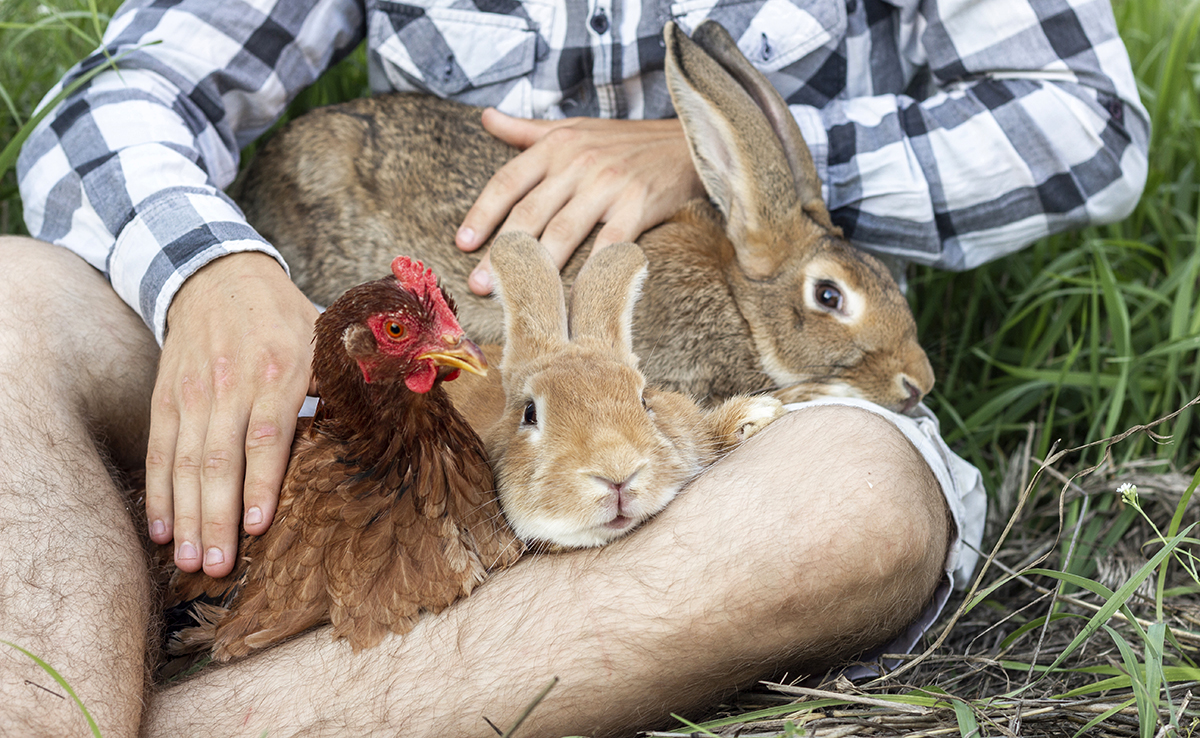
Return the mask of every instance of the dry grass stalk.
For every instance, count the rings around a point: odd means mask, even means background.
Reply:
[[[763,683],[702,726],[717,736],[932,736],[964,734],[955,703],[974,718],[980,735],[1072,736],[1101,716],[1083,735],[1105,737],[1140,736],[1138,710],[1128,683],[1089,693],[1090,686],[1124,673],[1125,665],[1112,640],[1099,631],[1068,657],[1054,674],[1042,672],[1066,648],[1084,623],[1103,607],[1105,601],[1090,591],[1065,589],[1061,582],[1029,571],[1039,567],[1061,571],[1071,566],[1102,579],[1139,570],[1160,546],[1139,544],[1157,539],[1150,523],[1136,516],[1114,546],[1101,551],[1099,544],[1124,509],[1114,491],[1125,480],[1137,485],[1143,511],[1164,532],[1192,476],[1173,469],[1153,473],[1144,461],[1115,466],[1106,454],[1102,463],[1083,469],[1070,469],[1069,461],[1080,449],[1052,452],[1042,461],[1028,454],[1027,448],[1013,455],[1012,465],[1027,470],[1002,529],[994,533],[994,542],[971,592],[957,600],[960,605],[931,631],[929,648],[919,655],[884,655],[903,664],[888,675],[855,688],[843,679],[820,685]],[[1163,614],[1170,629],[1164,666],[1188,668],[1200,645],[1200,600],[1197,586],[1178,564],[1172,566],[1164,586],[1179,592],[1164,599]],[[1119,610],[1109,622],[1143,658],[1136,630],[1147,631],[1156,615],[1153,592],[1149,599],[1135,595],[1127,602],[1132,619]],[[1176,677],[1162,693],[1163,725],[1168,725],[1167,700],[1170,695],[1177,724],[1186,731],[1200,716],[1190,692],[1199,682]],[[1150,432],[1154,422],[1098,443],[1112,446],[1136,432]],[[655,732],[642,735],[669,738],[700,735],[692,732]],[[972,596],[998,585],[983,602],[968,610]],[[1191,501],[1184,523],[1196,520],[1200,501]],[[1038,491],[1047,479],[1058,488],[1053,495]],[[878,696],[897,695],[913,704],[899,704]],[[1200,670],[1171,672],[1200,678]],[[1164,738],[1175,734],[1172,729],[1156,731]],[[797,698],[780,706],[780,699]]]

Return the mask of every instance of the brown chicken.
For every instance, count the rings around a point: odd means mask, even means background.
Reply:
[[[360,285],[339,298],[316,322],[313,370],[321,401],[310,426],[297,432],[274,523],[263,536],[242,536],[239,560],[232,574],[216,581],[200,573],[174,572],[167,594],[168,606],[205,596],[221,604],[195,603],[192,614],[200,625],[180,631],[171,648],[177,654],[210,650],[220,662],[269,646],[314,626],[331,622],[333,636],[348,639],[355,651],[378,644],[386,634],[410,631],[423,610],[437,613],[479,585],[489,571],[511,565],[523,550],[504,520],[495,497],[493,477],[481,441],[453,407],[441,385],[462,371],[486,373],[484,354],[462,334],[452,303],[423,264],[399,256],[391,265],[395,276]]]

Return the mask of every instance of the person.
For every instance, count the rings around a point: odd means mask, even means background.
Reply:
[[[799,407],[711,469],[645,528],[603,549],[528,558],[438,617],[427,617],[409,634],[357,655],[319,631],[143,698],[152,589],[119,472],[146,464],[146,535],[172,547],[179,568],[219,576],[232,568],[238,528],[260,534],[270,523],[308,373],[315,308],[289,281],[282,261],[221,191],[236,175],[239,149],[268,127],[295,94],[366,37],[372,89],[416,89],[493,108],[484,126],[525,151],[490,182],[459,230],[459,247],[473,251],[493,230],[529,230],[562,262],[593,224],[603,223],[599,245],[633,238],[699,192],[663,82],[660,30],[668,18],[690,29],[709,16],[721,22],[787,98],[813,154],[834,219],[855,243],[893,259],[966,269],[1056,230],[1121,218],[1133,208],[1145,181],[1148,122],[1108,3],[758,0],[730,3],[612,3],[607,0],[534,0],[486,4],[454,0],[266,0],[256,3],[130,2],[112,19],[100,51],[69,72],[64,83],[114,58],[119,71],[103,71],[67,98],[28,139],[18,166],[30,239],[4,238],[0,357],[7,421],[0,429],[0,636],[57,667],[107,735],[475,734],[509,723],[553,675],[560,681],[522,727],[522,735],[609,734],[662,721],[767,675],[811,673],[868,650],[909,648],[974,565],[984,503],[979,474],[947,450],[927,409],[910,418],[844,400]],[[35,662],[0,645],[0,725],[14,735],[66,735],[87,730],[78,710]],[[485,259],[469,288],[489,289]]]

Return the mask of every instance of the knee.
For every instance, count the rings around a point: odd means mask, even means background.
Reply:
[[[81,281],[87,282],[103,278],[77,256],[61,247],[26,237],[0,236],[0,257],[6,267],[0,275],[0,309],[8,316],[24,317],[23,323],[32,323],[56,313],[62,314],[65,305],[70,304],[74,283]]]
[[[944,566],[954,525],[938,480],[922,455],[893,423],[874,413],[846,406],[824,406],[790,413],[762,434],[767,458],[779,463],[775,473],[790,479],[788,513],[797,529],[787,540],[785,563],[798,585],[791,589],[801,597],[813,591],[807,580],[817,577],[824,581],[820,588],[832,603],[859,602],[869,607],[876,605],[905,623],[919,615],[944,575]],[[796,611],[812,615],[812,601],[797,601]]]
[[[47,383],[66,357],[69,340],[65,334],[74,333],[68,326],[81,327],[86,315],[77,313],[71,306],[68,282],[62,275],[61,255],[67,253],[61,248],[28,238],[4,237],[0,242],[0,259],[5,266],[0,278],[0,370],[16,378],[23,377],[31,383]]]
[[[112,377],[127,377],[145,383],[144,374],[152,379],[158,346],[142,321],[117,295],[101,273],[73,253],[61,247],[28,238],[0,236],[0,262],[6,266],[0,277],[0,369],[8,392],[28,401],[31,391],[44,401],[84,401],[109,386]]]
[[[61,322],[54,319],[56,305],[61,309],[66,285],[56,281],[59,254],[64,249],[29,238],[7,236],[0,238],[0,259],[6,267],[0,275],[0,328],[7,340],[2,343],[4,353],[15,351],[29,354],[33,358],[43,354],[49,347],[45,345],[45,336],[53,336],[56,325],[61,327]]]
[[[859,554],[860,560],[873,566],[863,568],[865,574],[881,581],[898,581],[929,594],[941,577],[953,527],[945,497],[928,462],[898,428],[886,419],[866,411],[848,408],[848,419],[854,421],[862,441],[850,444],[840,452],[846,460],[848,478],[844,490],[847,507],[858,528],[858,534],[847,536],[845,545]]]
[[[0,277],[0,329],[10,334],[3,345],[5,350],[19,351],[35,361],[41,356],[51,360],[57,352],[71,353],[88,347],[90,342],[101,345],[115,337],[123,341],[140,340],[136,329],[142,325],[140,318],[121,301],[102,274],[78,256],[64,248],[26,237],[2,236],[0,240],[0,262],[6,266]]]
[[[718,603],[713,610],[734,625],[720,634],[732,649],[774,665],[789,664],[811,673],[892,639],[922,614],[943,576],[952,522],[939,484],[927,462],[896,426],[874,413],[844,406],[822,406],[788,413],[713,467],[661,516],[668,525],[651,527],[660,535],[644,539],[678,550],[672,561],[721,562],[718,576],[706,565],[703,580],[707,603]]]

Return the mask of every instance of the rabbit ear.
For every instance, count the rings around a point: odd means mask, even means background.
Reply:
[[[833,228],[820,196],[820,183],[799,130],[784,100],[763,76],[742,55],[726,31],[714,22],[706,22],[697,29],[695,42],[672,22],[663,29],[667,48],[666,75],[673,102],[685,130],[693,160],[708,193],[727,220],[729,236],[734,243],[740,265],[751,277],[768,278],[787,254],[768,239],[754,236],[770,231],[780,215],[799,205],[819,226]]]
[[[505,330],[505,359],[511,356],[538,357],[559,349],[568,339],[564,292],[557,268],[542,245],[527,233],[509,232],[497,236],[491,245],[490,256],[496,283],[496,291],[503,307]]]
[[[821,183],[805,140],[785,100],[776,88],[749,61],[740,51],[726,29],[715,21],[706,21],[696,28],[690,39],[721,65],[752,98],[780,142],[793,177],[794,187],[803,207],[816,220],[829,229],[833,229],[821,192]]]
[[[641,248],[632,243],[617,243],[593,253],[577,277],[573,288],[570,315],[570,333],[573,340],[586,336],[598,339],[605,345],[613,347],[625,358],[632,357],[632,331],[633,311],[647,273],[647,260]]]

